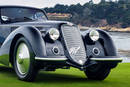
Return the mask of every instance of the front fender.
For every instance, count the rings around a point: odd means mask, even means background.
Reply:
[[[110,35],[106,32],[102,30],[99,30],[98,28],[98,30],[100,34],[100,39],[98,40],[103,40],[101,41],[102,44],[102,41],[104,41],[103,42],[104,48],[106,52],[106,56],[117,56],[117,50],[113,41]]]
[[[100,41],[101,45],[103,45],[105,52],[106,55],[104,56],[117,56],[117,51],[114,43],[111,37],[108,33],[103,30],[99,29],[95,29],[99,32],[100,36],[100,37],[98,41],[99,43]],[[82,35],[85,42],[88,37],[89,39],[89,32],[92,30],[86,30],[86,31],[82,33]]]
[[[1,47],[0,52],[0,62],[6,65],[7,65],[9,64],[10,56],[11,58],[10,53],[11,53],[14,51],[10,48],[14,48],[10,46],[14,46],[16,42],[16,41],[18,38],[16,37],[20,35],[26,38],[29,42],[36,56],[40,57],[45,56],[46,56],[46,54],[45,43],[39,30],[34,27],[27,26],[23,26],[21,27],[20,27],[16,29],[12,32],[10,34],[6,39]],[[6,59],[5,57],[6,55]]]

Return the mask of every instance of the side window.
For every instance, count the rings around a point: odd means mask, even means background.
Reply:
[[[42,13],[44,12],[36,12],[35,15],[35,19],[39,19],[37,20],[42,19],[46,20],[46,16]]]
[[[18,7],[7,7],[5,8],[1,8],[1,20],[3,24],[6,24],[20,22],[25,22],[37,20],[46,20],[47,19],[45,15],[41,10],[29,8],[26,8],[22,7],[24,8]]]

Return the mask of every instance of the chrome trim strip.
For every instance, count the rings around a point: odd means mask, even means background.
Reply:
[[[64,61],[68,59],[66,58],[49,58],[51,57],[47,58],[39,57],[35,57],[35,60],[39,60],[48,61]]]
[[[30,24],[26,25],[16,24],[11,24],[5,25],[7,24],[3,24],[1,25],[0,26],[1,27],[15,27],[26,26],[30,26],[37,27],[41,27],[45,28],[43,27],[47,28],[45,27],[50,28],[50,26],[46,25],[45,26],[41,25],[36,25]]]
[[[89,60],[100,61],[122,61],[124,59],[122,58],[92,58]]]

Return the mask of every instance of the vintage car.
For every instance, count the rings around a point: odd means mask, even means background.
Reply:
[[[118,63],[122,61],[122,58],[117,55],[116,49],[112,40],[108,33],[102,30],[98,29],[90,29],[83,32],[80,32],[80,30],[78,26],[72,23],[64,21],[54,21],[48,20],[46,13],[42,10],[37,8],[21,6],[0,6],[0,63],[8,66],[11,65],[14,69],[19,79],[25,81],[34,81],[35,78],[37,74],[40,69],[47,71],[54,71],[59,68],[64,69],[69,69],[70,67],[74,67],[84,71],[88,79],[99,80],[104,80],[108,75],[111,69],[116,67]]]

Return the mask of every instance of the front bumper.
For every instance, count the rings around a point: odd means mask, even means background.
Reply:
[[[46,62],[52,65],[55,64],[55,66],[67,66],[65,65],[70,66],[72,66],[76,68],[78,68],[82,70],[83,70],[87,67],[90,67],[92,65],[97,64],[97,62],[99,62],[107,64],[111,64],[110,67],[116,67],[115,66],[116,64],[120,62],[122,62],[123,58],[119,57],[109,57],[111,56],[107,57],[109,56],[105,57],[93,58],[89,58],[89,59],[88,63],[86,60],[86,63],[83,65],[77,64],[68,60],[68,58],[64,56],[52,56],[54,57],[50,56],[52,57],[35,57],[35,60],[41,62]],[[114,66],[113,65],[114,63]]]
[[[35,60],[46,61],[66,61],[68,59],[64,56],[57,56],[55,57],[35,57]]]
[[[123,58],[121,57],[109,56],[105,56],[107,57],[94,58],[90,58],[90,60],[95,61],[105,62],[106,61],[111,62],[115,62],[113,61],[118,62],[122,62],[123,60]]]
[[[118,62],[122,62],[123,60],[123,58],[121,57],[109,56],[105,56],[107,57],[100,57],[94,58],[90,58],[91,61],[95,61],[106,62],[104,61],[112,62],[117,61]],[[46,61],[67,61],[65,60],[69,59],[64,56],[55,56],[57,57],[53,56],[55,57],[35,57],[35,60]]]

